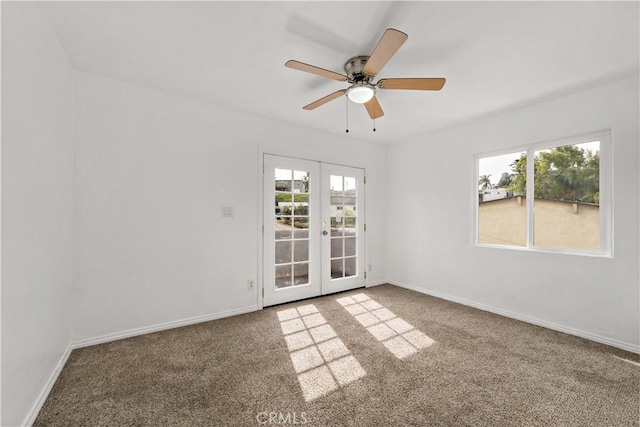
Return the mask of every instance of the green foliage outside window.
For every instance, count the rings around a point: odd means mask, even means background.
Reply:
[[[292,196],[293,195],[294,202],[308,202],[309,198],[309,194],[301,193],[280,193],[276,193],[275,198],[276,204],[279,202],[291,202]]]
[[[599,204],[599,173],[600,155],[599,151],[594,152],[572,145],[568,145],[537,152],[534,158],[534,197],[552,200],[577,201]],[[506,188],[515,195],[526,195],[526,154],[523,154],[511,164],[512,174],[503,174],[499,185],[508,182]]]

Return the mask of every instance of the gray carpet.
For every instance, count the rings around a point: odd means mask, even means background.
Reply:
[[[639,355],[389,285],[385,285],[274,307],[248,314],[141,336],[73,351],[34,425],[41,426],[174,426],[227,426],[284,424],[374,426],[406,425],[437,426],[639,426]]]

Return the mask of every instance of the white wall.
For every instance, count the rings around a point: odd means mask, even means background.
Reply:
[[[452,129],[424,136],[390,148],[388,155],[388,205],[404,207],[389,212],[388,247],[388,278],[392,282],[532,320],[638,351],[639,339],[639,165],[639,89],[637,76]],[[472,246],[473,170],[473,154],[592,132],[612,128],[614,149],[614,241],[615,258],[611,259],[477,247]],[[490,265],[497,266],[491,274],[478,274]]]
[[[247,278],[259,279],[259,152],[268,152],[367,168],[367,264],[373,265],[367,283],[390,281],[549,324],[629,348],[639,348],[639,191],[638,78],[628,79],[454,129],[418,138],[387,150],[346,136],[336,136],[239,113],[85,73],[73,72],[51,28],[34,4],[4,2],[2,8],[2,425],[15,425],[27,420],[50,383],[71,339],[82,340],[199,316],[254,309],[259,298],[245,288]],[[594,258],[472,247],[472,154],[608,128],[613,128],[615,172],[615,259]],[[221,205],[235,206],[235,218],[221,218]],[[475,273],[490,264],[500,265],[493,276]]]
[[[2,315],[2,425],[20,425],[26,420],[41,392],[47,385],[70,344],[71,334],[70,324],[72,271],[72,175],[73,155],[72,132],[72,70],[49,24],[34,4],[2,3]]]
[[[75,271],[77,307],[75,339],[82,340],[193,317],[256,308],[258,291],[247,291],[247,279],[258,279],[259,245],[259,151],[359,166],[367,169],[368,262],[373,264],[368,283],[385,281],[385,254],[383,242],[386,233],[385,180],[386,149],[345,137],[341,137],[251,116],[78,71],[75,77],[75,131],[76,151],[75,172]],[[221,205],[234,206],[234,218],[221,218]]]

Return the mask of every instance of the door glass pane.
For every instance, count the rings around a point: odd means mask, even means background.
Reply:
[[[334,217],[339,217],[343,216],[344,197],[340,196],[333,196],[333,194],[330,198],[330,202],[331,204],[330,208],[331,216]]]
[[[345,197],[344,200],[344,206],[342,210],[342,215],[346,217],[352,217],[357,216],[356,207],[356,198],[354,197]]]
[[[309,281],[308,277],[309,271],[309,263],[303,263],[301,264],[294,264],[294,285],[298,285],[307,284]]]
[[[345,244],[344,246],[345,256],[355,256],[356,254],[356,238],[345,238]]]
[[[339,196],[343,195],[343,177],[341,176],[330,175],[330,188],[331,196]]]
[[[293,233],[294,239],[308,239],[309,237],[309,233],[308,229],[294,229]]]
[[[295,240],[294,243],[294,262],[309,261],[309,240]]]
[[[291,239],[291,225],[286,223],[291,221],[290,217],[276,217],[275,220],[274,231],[275,229],[275,240]]]
[[[277,241],[275,244],[275,263],[278,264],[290,263],[292,259],[292,241]]]
[[[342,257],[344,252],[343,249],[343,243],[344,239],[342,238],[332,238],[331,241],[331,258],[335,258]]]
[[[308,202],[302,202],[300,201],[303,195],[294,195],[296,200],[294,203],[294,207],[293,214],[296,216],[308,216],[309,214],[309,209]]]
[[[276,229],[277,230],[291,230],[293,221],[291,216],[287,215],[282,215],[278,217],[277,218],[278,225]],[[288,207],[284,207],[285,212],[287,212],[291,209]]]
[[[333,236],[340,236],[343,234],[344,220],[344,201],[342,196],[337,196],[333,195],[334,192],[332,191],[330,208],[331,234]]]
[[[294,217],[294,227],[297,229],[308,229],[309,227],[309,217]]]
[[[347,236],[355,236],[356,234],[356,227],[357,219],[354,217],[345,217],[344,220],[344,234]]]
[[[344,226],[342,217],[331,217],[331,236],[333,237],[338,236],[342,236],[343,234],[343,228]]]
[[[291,203],[293,199],[292,193],[288,192],[280,191],[275,191],[275,205],[278,210],[276,210],[276,214],[280,213],[281,208],[284,206],[291,207]],[[289,216],[292,213],[288,213]]]
[[[309,193],[309,172],[305,171],[297,171],[297,170],[293,172],[293,193]]]
[[[275,222],[274,227],[276,240],[289,239],[291,238],[292,219],[291,221],[293,197],[292,193],[286,191],[290,186],[291,174],[291,170],[276,169],[275,174],[275,190],[276,188],[274,204]]]
[[[331,260],[331,278],[333,279],[338,278],[342,278],[343,276],[344,269],[343,265],[344,259],[338,259],[334,260]]]
[[[287,287],[292,285],[291,277],[292,275],[292,267],[291,263],[286,265],[276,266],[275,269],[275,288],[282,288]]]
[[[354,177],[344,177],[344,191],[345,195],[356,195],[356,178]]]
[[[354,257],[350,258],[346,258],[345,261],[345,277],[351,276],[355,276],[357,271],[356,270],[356,259],[357,258]]]
[[[287,169],[281,169],[275,168],[275,188],[276,192],[281,191],[288,192],[292,192],[291,185],[292,175],[292,171]]]

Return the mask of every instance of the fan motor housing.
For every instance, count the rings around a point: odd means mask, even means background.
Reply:
[[[350,59],[345,63],[344,67],[348,80],[348,82],[353,83],[361,82],[368,83],[372,77],[364,73],[363,70],[370,56],[357,56]]]

